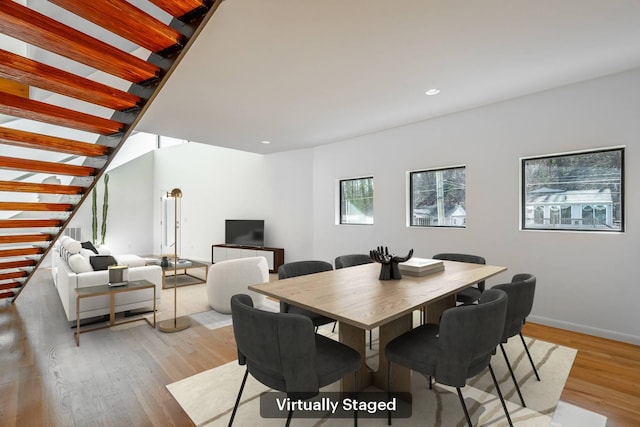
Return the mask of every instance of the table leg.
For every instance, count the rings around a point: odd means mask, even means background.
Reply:
[[[77,346],[79,346],[80,334],[80,312],[79,314],[80,308],[80,298],[77,294],[76,297],[76,319],[77,317],[76,324],[76,330],[75,332],[76,336],[76,340]]]
[[[451,295],[436,301],[427,304],[426,309],[426,323],[439,324],[442,313],[448,308],[455,307],[456,303],[456,299],[455,295]]]
[[[108,295],[110,295],[110,315],[109,326],[112,327],[115,325],[115,294],[116,293],[112,292]]]
[[[347,324],[343,322],[339,322],[339,341],[344,344],[356,350],[361,355],[361,365],[358,374],[358,383],[356,386],[354,377],[350,374],[342,379],[341,384],[341,390],[343,393],[362,390],[371,384],[371,373],[366,364],[366,331],[360,328]]]
[[[373,373],[373,385],[382,390],[387,390],[388,386],[388,380],[387,361],[384,350],[387,344],[395,338],[412,329],[412,313],[411,313],[379,327],[379,331],[380,335],[379,340],[379,363],[378,370]],[[392,381],[393,391],[410,392],[410,369],[398,365],[394,365],[392,371]]]

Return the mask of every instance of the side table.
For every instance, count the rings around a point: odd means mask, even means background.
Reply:
[[[74,333],[78,347],[80,344],[80,334],[97,330],[103,329],[117,325],[129,323],[144,320],[152,327],[156,328],[156,285],[146,280],[137,280],[135,281],[129,281],[126,285],[116,286],[102,285],[80,288],[75,288],[76,296],[76,330]],[[115,294],[140,290],[153,288],[153,324],[145,317],[123,321],[115,323]],[[85,298],[100,296],[109,295],[110,313],[109,324],[96,327],[90,329],[80,330],[80,301]]]

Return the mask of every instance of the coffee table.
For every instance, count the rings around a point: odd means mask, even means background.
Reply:
[[[180,259],[187,262],[180,264],[180,263],[175,267],[171,264],[166,267],[162,267],[162,289],[173,288],[173,284],[169,284],[168,287],[166,282],[167,272],[171,273],[175,271],[177,276],[188,276],[191,280],[187,283],[178,284],[178,286],[184,286],[205,283],[210,264],[186,259]],[[201,278],[188,273],[189,270],[198,269],[204,268],[205,270],[204,279]],[[168,276],[172,278],[172,274]]]

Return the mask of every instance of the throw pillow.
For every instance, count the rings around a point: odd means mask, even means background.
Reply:
[[[82,248],[82,247],[81,243],[75,240],[71,239],[66,239],[62,244],[63,247],[71,254],[75,254],[79,253]]]
[[[79,254],[74,254],[69,256],[68,261],[67,261],[71,270],[75,273],[82,273],[94,271],[93,270],[92,266],[88,260]]]
[[[96,254],[100,253],[98,251],[93,244],[89,241],[84,241],[86,242],[81,242],[81,244],[82,248],[91,250],[92,251]]]
[[[97,255],[90,257],[90,263],[94,271],[107,270],[109,265],[118,265],[114,257],[109,255]]]

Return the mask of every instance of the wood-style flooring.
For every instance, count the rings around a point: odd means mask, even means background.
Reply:
[[[176,333],[162,333],[141,322],[123,330],[114,331],[106,329],[81,335],[81,346],[77,347],[49,273],[46,269],[38,272],[15,303],[0,305],[0,427],[45,426],[189,426],[193,425],[165,388],[168,384],[236,359],[232,327],[210,330],[197,324],[186,330]],[[579,349],[578,353],[562,396],[563,400],[605,415],[609,418],[609,427],[637,426],[640,419],[640,347],[533,324],[526,324],[525,335]]]

